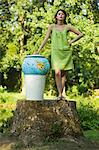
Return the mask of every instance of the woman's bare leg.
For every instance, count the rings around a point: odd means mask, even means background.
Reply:
[[[59,70],[55,70],[55,78],[58,91],[60,98],[62,95],[62,84],[61,71]]]
[[[66,71],[62,71],[61,75],[62,79],[62,96],[65,88],[66,76]]]

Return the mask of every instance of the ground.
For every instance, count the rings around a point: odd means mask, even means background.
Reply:
[[[24,147],[20,141],[19,142],[17,138],[6,135],[7,136],[1,135],[0,136],[0,150],[98,150],[99,148],[99,141],[89,140],[85,138],[83,139],[70,139],[72,138],[68,139],[60,139],[56,141],[52,141],[48,142],[48,140],[46,143],[39,145],[40,144],[30,147],[24,148]]]

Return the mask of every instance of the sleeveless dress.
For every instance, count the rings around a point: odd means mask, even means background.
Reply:
[[[55,25],[52,30],[51,43],[51,60],[52,70],[58,70],[56,69],[63,70],[69,70],[74,68],[73,64],[72,55],[72,51],[68,43],[68,38],[67,40],[68,33],[67,28],[66,30],[66,26],[63,31],[59,31],[59,30],[55,28]]]

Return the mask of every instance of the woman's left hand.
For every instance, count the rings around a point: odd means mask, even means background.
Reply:
[[[69,43],[70,47],[72,44],[72,42],[70,40]]]

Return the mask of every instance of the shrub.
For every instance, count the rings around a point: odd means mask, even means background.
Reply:
[[[84,130],[97,129],[99,126],[99,118],[98,109],[95,108],[94,105],[90,104],[91,103],[85,104],[84,105],[81,101],[78,109],[78,113],[81,123],[81,125]]]

